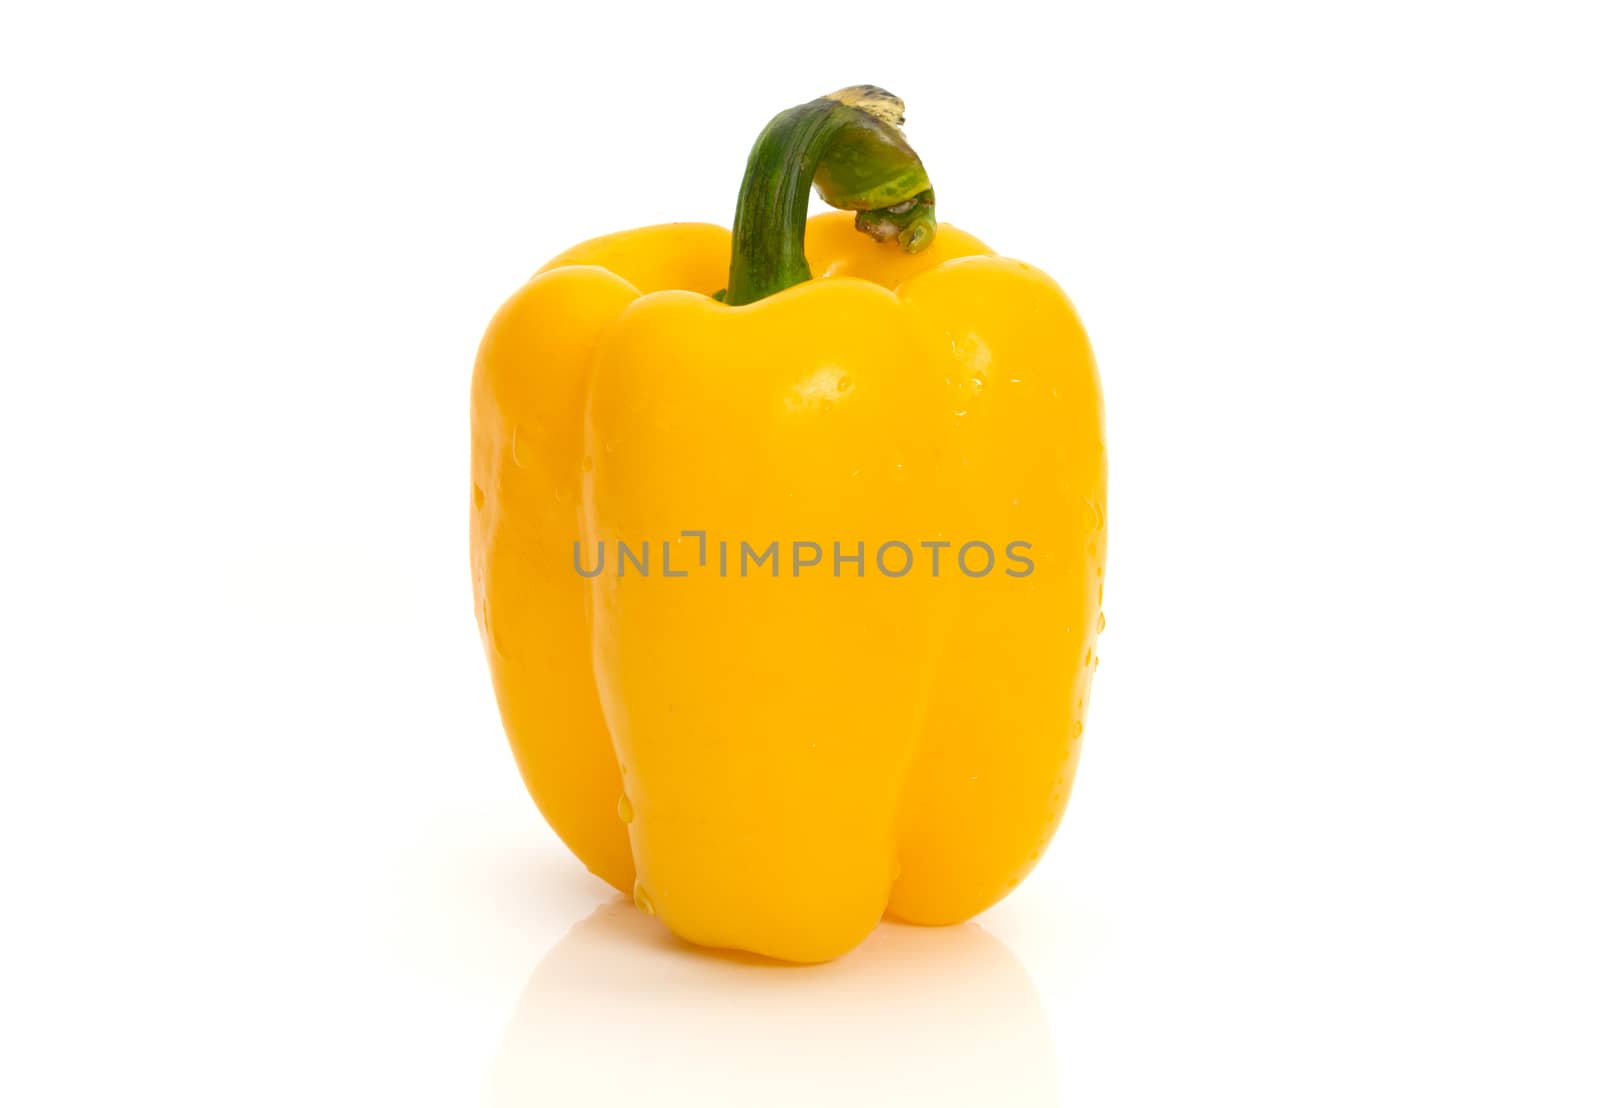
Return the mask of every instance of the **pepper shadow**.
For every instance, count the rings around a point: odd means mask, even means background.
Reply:
[[[546,955],[531,976],[491,1069],[485,1101],[494,1108],[540,1105],[846,1105],[915,1103],[922,1107],[1003,1103],[1009,1106],[1056,1105],[1060,1091],[1049,1031],[1032,979],[1007,947],[976,924],[926,929],[885,922],[852,954],[822,966],[793,966],[735,954],[707,953],[682,942],[619,896],[580,922]]]

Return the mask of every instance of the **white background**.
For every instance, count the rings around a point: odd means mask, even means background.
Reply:
[[[7,4],[0,19],[0,731],[1,735],[0,1098],[11,1104],[1041,1104],[1594,1104],[1600,1101],[1596,495],[1600,296],[1597,34],[1586,3],[1118,3],[1041,6],[733,5]],[[884,928],[857,954],[819,971],[742,967],[677,949],[565,855],[524,794],[500,731],[473,622],[466,554],[468,378],[477,339],[494,308],[546,257],[599,232],[668,220],[728,220],[748,144],[774,111],[860,80],[900,93],[947,219],[1053,274],[1075,298],[1102,363],[1112,466],[1106,632],[1077,794],[1047,860],[1015,895],[972,925],[943,932]]]

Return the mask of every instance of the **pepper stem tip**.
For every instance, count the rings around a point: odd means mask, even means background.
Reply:
[[[857,84],[781,112],[768,123],[752,149],[741,186],[733,231],[733,253],[725,302],[733,306],[753,302],[812,277],[803,252],[808,185],[831,207],[856,212],[855,228],[880,242],[894,241],[907,253],[918,253],[932,243],[937,231],[933,189],[919,157],[903,137],[904,102],[878,86]]]

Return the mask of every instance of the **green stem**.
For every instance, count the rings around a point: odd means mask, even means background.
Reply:
[[[813,184],[823,200],[833,207],[857,212],[856,228],[882,242],[894,237],[904,251],[915,254],[932,242],[936,229],[933,191],[920,160],[901,134],[904,104],[875,86],[855,86],[786,110],[772,119],[758,138],[748,160],[733,227],[733,251],[725,303],[746,305],[811,278],[803,248],[809,189]]]

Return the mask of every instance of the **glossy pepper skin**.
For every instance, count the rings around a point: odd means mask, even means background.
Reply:
[[[1003,898],[1035,865],[1061,818],[1076,770],[1098,634],[1104,565],[1106,472],[1100,390],[1093,355],[1073,307],[1050,277],[945,224],[881,242],[857,230],[877,217],[828,213],[799,228],[811,277],[734,307],[713,297],[737,284],[737,242],[715,225],[671,224],[615,234],[574,247],[548,264],[495,315],[479,351],[472,392],[472,563],[478,618],[503,719],[526,784],[553,828],[586,865],[688,941],[801,962],[829,960],[857,945],[885,913],[921,925],[963,921]],[[718,540],[760,548],[813,540],[825,551],[820,564],[792,572],[716,573]],[[619,544],[652,547],[654,574],[576,571]],[[912,548],[915,568],[899,578],[879,572],[874,553],[895,540]],[[1001,560],[982,577],[961,571],[957,549],[979,539]],[[1032,572],[1011,576],[1005,548],[1024,541]],[[687,576],[662,576],[663,543]],[[833,543],[867,561],[835,567]]]

